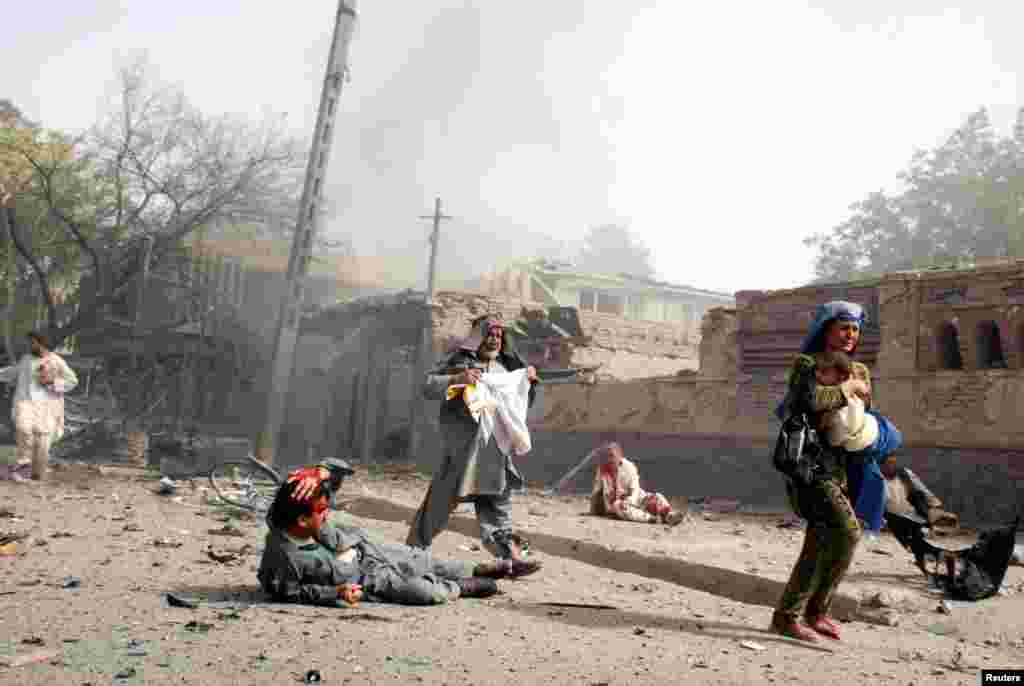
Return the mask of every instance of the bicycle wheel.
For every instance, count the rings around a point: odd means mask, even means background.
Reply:
[[[209,474],[210,484],[219,498],[229,505],[255,512],[265,513],[269,509],[279,485],[255,465],[248,461],[226,461],[217,464]]]

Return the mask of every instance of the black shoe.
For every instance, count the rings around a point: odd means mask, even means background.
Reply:
[[[458,579],[456,582],[460,590],[460,596],[466,598],[483,598],[490,597],[498,593],[498,588],[497,584],[493,579],[481,577],[469,577]]]

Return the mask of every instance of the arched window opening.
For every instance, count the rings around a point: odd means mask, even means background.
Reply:
[[[945,322],[937,328],[936,335],[939,360],[941,368],[955,370],[963,369],[963,362],[960,347],[958,327],[953,322]]]
[[[1002,368],[1008,368],[1002,346],[999,326],[995,321],[989,320],[978,323],[976,341],[977,349],[978,367],[983,369]]]

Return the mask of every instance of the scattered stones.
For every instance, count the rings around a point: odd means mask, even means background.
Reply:
[[[212,626],[211,624],[196,621],[192,620],[185,625],[184,627],[186,631],[194,633],[199,633],[203,634],[208,633]]]
[[[904,608],[912,605],[912,600],[908,594],[900,591],[887,589],[880,591],[866,593],[862,600],[864,607],[880,609],[883,608]]]
[[[894,627],[899,625],[900,617],[896,611],[890,608],[885,609],[863,608],[858,613],[857,618],[865,622],[882,626]]]
[[[160,548],[178,548],[182,547],[183,543],[179,541],[174,541],[171,539],[166,537],[162,537],[153,540],[153,546]]]
[[[246,544],[235,550],[216,550],[212,545],[207,548],[206,555],[212,560],[219,563],[229,565],[236,565],[244,563],[244,557],[253,551],[253,546]]]
[[[959,643],[954,649],[951,659],[951,664],[954,669],[959,669],[966,665],[967,655],[966,647],[963,643]]]
[[[215,535],[237,537],[244,537],[246,534],[237,526],[231,523],[227,523],[221,529],[211,529],[207,531],[208,534]]]

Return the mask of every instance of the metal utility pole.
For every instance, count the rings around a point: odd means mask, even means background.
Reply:
[[[348,72],[348,52],[357,17],[354,0],[339,0],[334,29],[301,199],[281,303],[271,373],[264,427],[256,442],[257,458],[269,463],[280,460],[277,450],[294,363],[306,277],[320,218],[320,202],[333,138],[338,99]]]
[[[410,416],[410,429],[407,456],[410,460],[415,459],[419,449],[421,429],[421,411],[423,400],[419,392],[419,384],[429,362],[428,356],[432,349],[433,338],[432,323],[432,312],[436,283],[436,270],[441,221],[453,218],[442,213],[441,199],[436,197],[433,215],[421,216],[420,219],[429,219],[433,221],[433,230],[431,235],[428,282],[423,313],[424,320],[420,338],[417,344],[413,360],[409,418]]]

